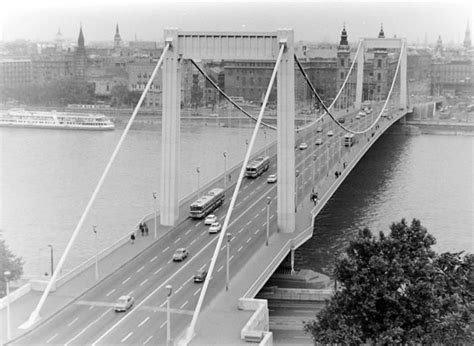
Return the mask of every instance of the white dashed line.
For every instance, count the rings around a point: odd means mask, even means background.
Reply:
[[[188,303],[188,300],[186,301],[181,305],[180,309],[183,309],[185,305],[189,304]]]
[[[47,340],[46,339],[46,343],[50,343],[52,340],[58,336],[58,333],[55,334],[50,338]]]
[[[245,229],[243,228],[239,230],[238,233],[239,234]]]
[[[122,280],[122,284],[124,284],[130,280],[132,278],[130,277],[129,277],[123,281]]]
[[[249,243],[251,241],[251,237],[249,237],[246,242],[247,243]]]
[[[163,308],[166,304],[167,303],[166,300],[160,305],[160,308]]]
[[[180,286],[175,292],[176,295],[183,287],[184,286]]]
[[[150,261],[151,262],[155,261],[156,260],[158,256],[154,256]]]
[[[197,289],[194,293],[193,296],[197,295],[201,290],[201,288]]]
[[[128,335],[124,337],[121,341],[121,342],[125,342],[133,333],[133,332],[128,333],[130,334],[126,334]]]
[[[243,246],[241,246],[238,250],[239,253],[243,248]]]
[[[166,325],[167,321],[163,322],[160,326],[160,329],[164,327]]]
[[[162,253],[166,252],[169,248],[170,247],[166,247],[162,252]]]
[[[223,251],[225,249],[226,245],[224,245],[222,246],[220,251]]]
[[[107,296],[107,297],[114,293],[115,291],[115,289],[113,289],[105,295]]]
[[[229,258],[229,262],[233,260],[232,259],[234,258],[234,255],[233,255]]]
[[[139,286],[143,286],[148,280],[148,278],[146,279],[145,280],[141,282]]]
[[[75,323],[78,319],[78,317],[77,317],[69,323],[66,325],[70,326]]]
[[[220,268],[219,266],[219,269],[216,271],[219,272],[223,269],[223,264]]]
[[[174,242],[174,244],[175,244],[181,240],[181,238],[177,238]]]
[[[157,269],[154,273],[155,274],[156,274],[163,269],[161,267]]]
[[[139,327],[143,325],[145,323],[150,319],[150,317],[146,317],[138,326]]]
[[[146,344],[154,337],[152,336],[151,336],[145,340],[144,343],[145,344]]]
[[[197,227],[201,225],[201,222],[198,222],[195,226]]]
[[[194,239],[190,244],[191,245],[198,239]]]
[[[144,266],[140,267],[137,271],[137,273],[138,273],[144,269]]]
[[[184,235],[188,235],[191,231],[191,229],[190,229],[184,233],[186,234]]]
[[[92,310],[94,307],[92,304],[89,308],[89,310]]]
[[[254,233],[256,235],[260,230],[261,229],[257,229]]]
[[[186,284],[190,281],[194,279],[194,275],[193,275],[188,279],[186,280],[184,284]]]

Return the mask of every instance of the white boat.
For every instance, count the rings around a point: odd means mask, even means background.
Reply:
[[[22,109],[10,109],[6,111],[0,111],[0,127],[24,127],[37,128],[60,129],[100,130],[114,130],[115,127],[113,122],[107,117],[101,114],[89,114],[66,112],[59,112],[53,111],[49,112],[41,111],[29,111]]]

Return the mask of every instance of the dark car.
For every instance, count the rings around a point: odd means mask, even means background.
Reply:
[[[207,270],[205,269],[201,269],[195,274],[194,278],[194,282],[199,283],[204,281],[207,276]]]

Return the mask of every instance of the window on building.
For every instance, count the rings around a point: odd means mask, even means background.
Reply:
[[[378,59],[377,63],[377,67],[381,68],[382,66],[382,60],[380,59]]]
[[[340,74],[340,78],[343,79],[344,79],[344,72],[341,72]]]
[[[381,73],[378,73],[377,76],[377,80],[380,81],[381,79]]]
[[[344,59],[341,59],[340,62],[342,67],[344,67],[345,66]]]
[[[379,84],[377,87],[377,92],[380,93],[381,92],[381,88]]]

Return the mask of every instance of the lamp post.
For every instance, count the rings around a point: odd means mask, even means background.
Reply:
[[[227,151],[225,151],[223,152],[224,162],[224,191],[226,188],[226,179],[227,181],[226,172],[226,163]]]
[[[96,252],[95,257],[95,278],[97,282],[99,279],[99,275],[98,258],[98,248],[97,235],[98,237],[97,228],[96,230],[97,226],[95,225],[93,225],[93,231],[95,235],[95,248]]]
[[[230,245],[231,237],[232,237],[230,233],[227,233],[227,237],[226,256],[226,291],[228,291],[229,285],[229,261]]]
[[[199,198],[200,181],[200,167],[198,167],[200,166],[196,167],[197,177],[197,198]]]
[[[267,135],[266,128],[263,129],[263,130],[265,141],[265,153],[266,157],[268,155],[267,140]]]
[[[249,140],[248,142],[248,139],[245,140],[246,148],[246,153],[248,149]]]
[[[10,316],[10,306],[9,287],[9,282],[11,274],[11,272],[9,271],[5,271],[4,273],[4,277],[6,282],[6,286],[7,302],[7,340],[10,340],[11,338]]]
[[[157,234],[157,207],[156,203],[157,199],[157,193],[155,192],[153,192],[154,206],[154,237],[156,240]]]
[[[317,155],[315,154],[313,154],[313,175],[312,173],[313,177],[313,186],[315,185],[316,173],[316,165]]]
[[[266,229],[266,246],[268,246],[269,240],[269,230],[270,212],[270,205],[272,200],[270,196],[268,196],[267,199],[267,212]]]
[[[170,300],[172,293],[172,285],[166,285],[167,293],[167,339],[166,337],[167,342],[167,346],[169,346],[171,343],[171,335],[170,316]]]
[[[51,276],[53,276],[54,270],[54,255],[53,246],[49,244],[48,247],[50,247],[50,260],[51,272]]]

